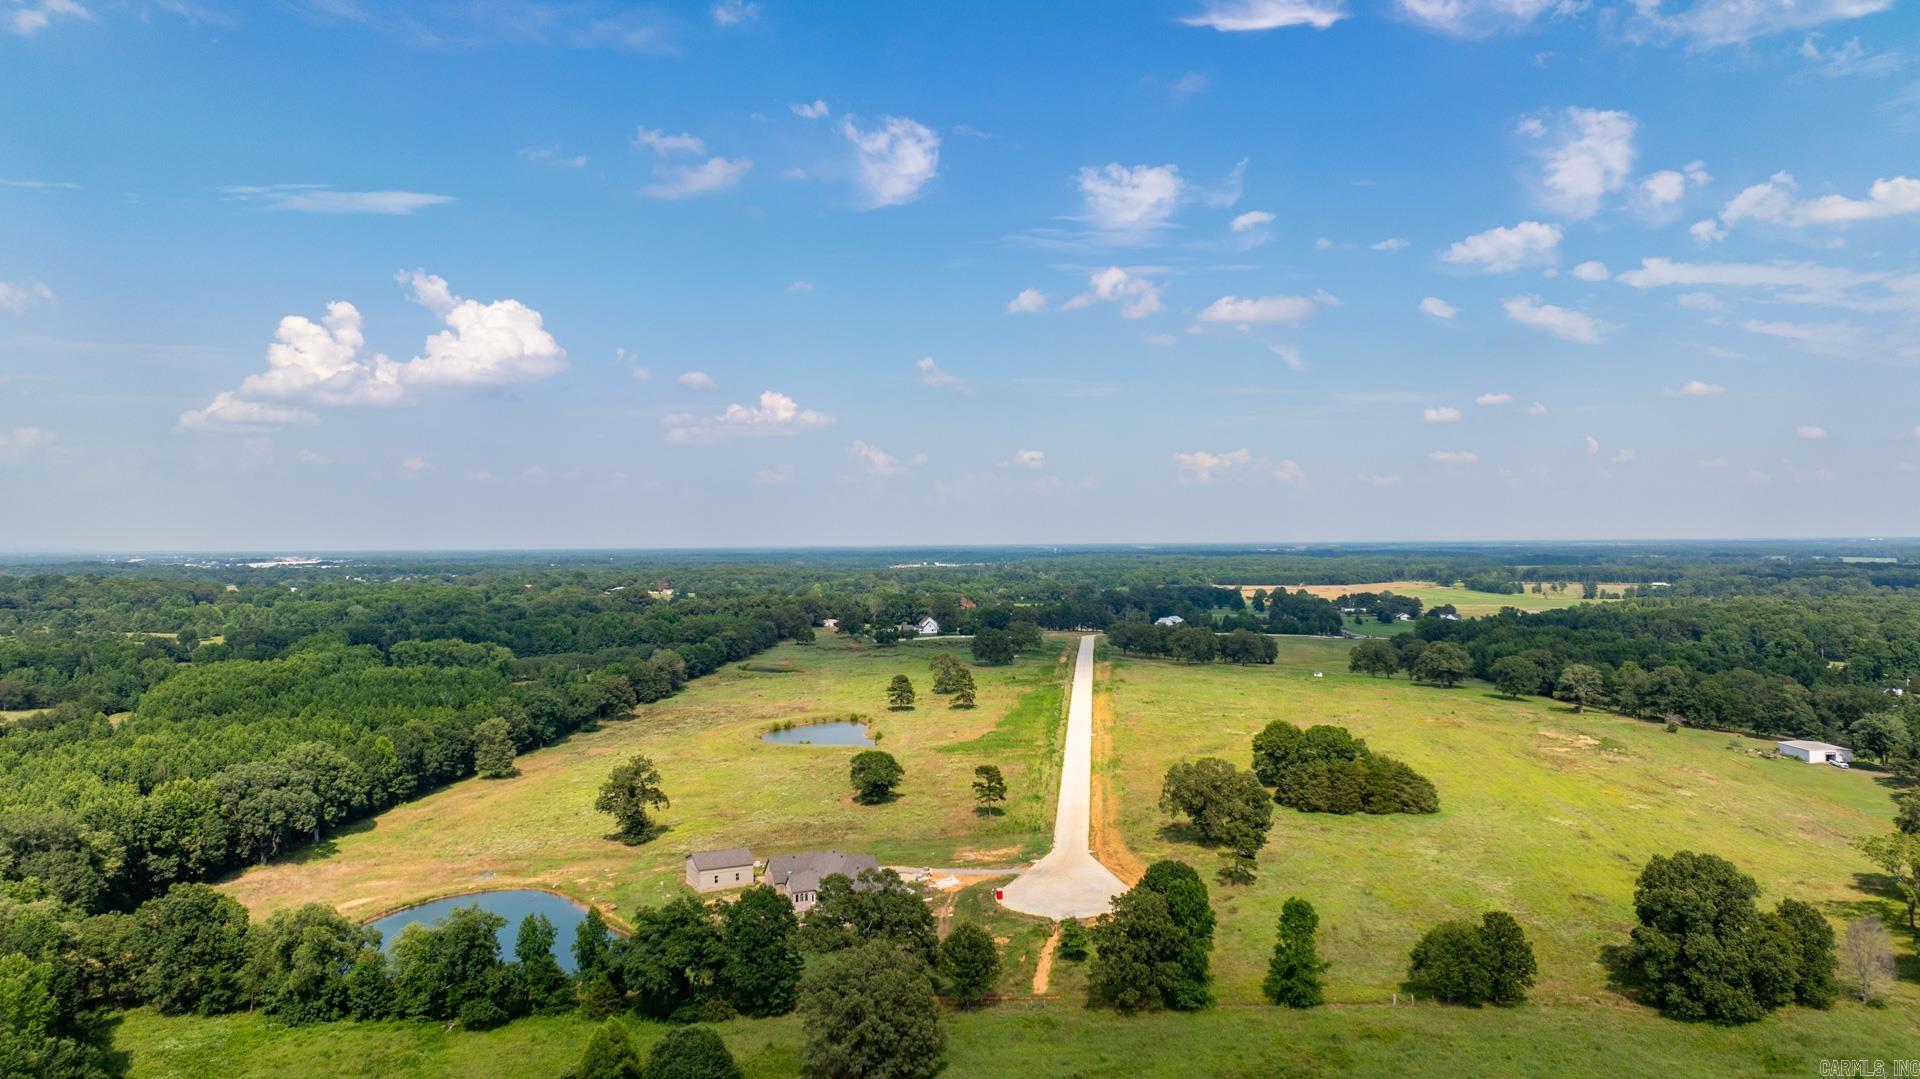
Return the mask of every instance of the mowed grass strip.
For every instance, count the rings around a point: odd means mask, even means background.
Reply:
[[[757,856],[828,847],[873,853],[885,864],[955,866],[1016,864],[1043,851],[1050,834],[1066,638],[1006,668],[975,668],[978,707],[955,711],[931,691],[929,660],[940,649],[965,657],[966,642],[919,642],[881,650],[824,634],[815,645],[787,644],[696,681],[675,697],[638,708],[632,718],[519,757],[515,779],[461,781],[274,864],[249,870],[221,885],[259,916],[308,901],[328,902],[352,917],[368,917],[433,897],[489,888],[535,885],[624,911],[664,901],[681,889],[683,858],[692,850],[748,845]],[[881,749],[899,758],[907,774],[896,801],[873,807],[853,803],[847,765],[858,747],[770,744],[759,739],[773,724],[845,719],[852,712],[873,721]],[[654,760],[673,805],[659,815],[668,831],[649,844],[631,848],[605,838],[612,823],[591,806],[610,769],[638,752]],[[1007,813],[987,816],[973,811],[972,770],[978,763],[997,763],[1011,788]],[[886,684],[901,672],[912,678],[921,696],[912,711],[887,711]]]
[[[1055,1000],[997,1003],[977,1012],[947,1013],[947,1076],[1183,1076],[1259,1077],[1346,1074],[1427,1076],[1818,1075],[1822,1060],[1909,1059],[1919,1031],[1910,1012],[1843,1006],[1823,1013],[1792,1007],[1758,1023],[1732,1028],[1669,1021],[1645,1009],[1584,1005],[1467,1009],[1437,1005],[1330,1006],[1302,1012],[1265,1006],[1228,1006],[1198,1013],[1150,1013],[1128,1016],[1087,1008],[1072,990]],[[297,1028],[277,1028],[258,1014],[166,1018],[145,1009],[125,1015],[111,1034],[116,1049],[128,1054],[130,1079],[217,1075],[239,1079],[560,1075],[575,1067],[598,1024],[577,1016],[524,1018],[491,1032],[473,1033],[430,1022],[339,1023]],[[786,1078],[798,1073],[803,1032],[797,1016],[770,1020],[736,1020],[715,1025],[747,1077]],[[626,1018],[642,1055],[671,1027]]]
[[[1347,642],[1282,638],[1275,667],[1181,666],[1165,661],[1115,658],[1113,672],[1117,719],[1112,770],[1127,841],[1142,857],[1187,859],[1211,879],[1219,863],[1215,852],[1170,837],[1155,802],[1167,767],[1179,760],[1214,755],[1248,768],[1253,736],[1271,720],[1345,726],[1376,750],[1399,758],[1435,782],[1443,810],[1431,816],[1334,816],[1277,809],[1256,885],[1213,888],[1219,924],[1214,966],[1223,1002],[1256,1002],[1281,903],[1293,894],[1316,906],[1331,1001],[1383,1002],[1402,986],[1409,949],[1436,922],[1503,908],[1518,918],[1536,947],[1540,970],[1537,998],[1545,1002],[1619,1001],[1600,962],[1602,949],[1629,939],[1634,881],[1650,856],[1685,849],[1721,854],[1758,880],[1765,905],[1789,896],[1816,902],[1838,922],[1864,909],[1892,911],[1892,900],[1853,840],[1890,830],[1892,795],[1869,774],[1753,756],[1766,743],[1705,731],[1665,732],[1661,726],[1596,712],[1581,714],[1542,699],[1507,700],[1479,682],[1448,690],[1346,673]],[[1920,995],[1903,984],[1895,1006],[1910,1006]],[[1900,952],[1910,947],[1906,933],[1895,934]]]

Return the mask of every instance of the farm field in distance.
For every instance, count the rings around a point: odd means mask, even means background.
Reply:
[[[1278,806],[1255,885],[1213,890],[1219,922],[1213,968],[1223,1002],[1257,1002],[1280,906],[1292,894],[1308,899],[1318,910],[1330,1001],[1382,1003],[1402,986],[1409,949],[1435,923],[1500,908],[1514,914],[1534,943],[1540,970],[1535,1002],[1621,1007],[1600,961],[1602,949],[1629,939],[1635,877],[1650,856],[1688,849],[1719,854],[1758,880],[1766,907],[1785,896],[1809,900],[1840,919],[1892,898],[1872,890],[1877,871],[1850,842],[1886,831],[1895,803],[1871,773],[1767,759],[1746,752],[1772,743],[1698,729],[1666,733],[1660,725],[1532,698],[1508,700],[1478,681],[1449,690],[1346,672],[1348,642],[1281,637],[1279,660],[1273,667],[1192,666],[1115,655],[1112,661],[1116,723],[1108,769],[1126,842],[1145,860],[1175,857],[1212,871],[1215,853],[1172,837],[1155,802],[1167,767],[1180,760],[1214,755],[1248,768],[1253,737],[1271,720],[1345,726],[1373,749],[1404,761],[1436,784],[1442,811],[1433,815],[1311,815]],[[1894,990],[1895,1009],[1920,1001],[1911,983]]]
[[[757,856],[829,846],[877,855],[882,864],[1010,865],[1035,856],[1050,834],[1064,663],[1055,643],[1005,668],[976,668],[978,707],[957,711],[931,692],[930,657],[941,648],[965,654],[966,642],[919,642],[881,650],[823,632],[814,644],[787,643],[697,681],[679,695],[635,709],[635,717],[516,758],[519,775],[505,780],[466,779],[277,862],[247,871],[222,885],[257,916],[318,899],[357,919],[463,890],[539,886],[629,912],[635,905],[660,903],[679,890],[685,854],[693,850],[749,845]],[[896,801],[875,807],[854,804],[847,769],[856,747],[775,745],[759,739],[774,723],[845,719],[852,712],[874,722],[883,749],[900,759],[907,776]],[[592,806],[609,770],[638,752],[654,760],[673,805],[659,815],[669,830],[648,844],[631,848],[606,838],[612,821]],[[977,815],[970,787],[974,766],[991,762],[1003,768],[1011,793],[1002,816]],[[912,711],[888,712],[884,690],[896,673],[909,674],[921,694]]]
[[[1606,602],[1602,600],[1584,600],[1579,584],[1571,584],[1560,592],[1496,594],[1428,581],[1398,580],[1356,584],[1239,585],[1242,595],[1250,598],[1254,591],[1272,591],[1278,587],[1293,591],[1304,590],[1318,597],[1331,600],[1345,594],[1368,592],[1390,592],[1419,599],[1426,608],[1452,604],[1463,618],[1497,613],[1503,607],[1512,607],[1525,611],[1553,610],[1589,602]],[[1626,586],[1619,583],[1603,583],[1598,586],[1604,592],[1617,592]],[[1362,624],[1379,624],[1362,619]]]

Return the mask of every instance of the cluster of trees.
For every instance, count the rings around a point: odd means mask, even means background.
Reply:
[[[181,882],[203,880],[247,862],[263,862],[356,820],[468,775],[510,776],[513,755],[629,714],[636,704],[675,692],[690,678],[805,629],[805,607],[777,597],[666,605],[642,601],[642,606],[619,613],[575,597],[576,619],[613,619],[624,629],[603,634],[620,648],[591,669],[565,656],[518,657],[502,643],[447,637],[396,640],[394,627],[369,624],[357,605],[320,600],[227,611],[228,641],[194,647],[188,659],[148,657],[132,713],[111,720],[74,699],[28,721],[0,724],[0,881],[38,881],[60,899],[86,911],[127,910]],[[390,599],[372,585],[363,602],[425,632],[491,633],[524,644],[522,629],[504,614],[549,614],[548,605],[518,594],[481,601],[478,588],[435,588],[403,595],[448,607],[430,613]],[[183,648],[169,639],[115,637],[98,643],[101,655]],[[258,624],[244,629],[241,611],[251,611]]]
[[[1732,1023],[1750,1022],[1789,1002],[1824,1009],[1837,996],[1835,934],[1824,916],[1810,904],[1783,898],[1772,912],[1756,907],[1757,883],[1718,856],[1683,851],[1670,856],[1654,856],[1640,874],[1635,891],[1636,926],[1625,959],[1629,976],[1637,979],[1650,1001],[1674,1018]]]
[[[1192,866],[1169,859],[1151,865],[1138,884],[1114,899],[1112,912],[1102,917],[1090,931],[1094,950],[1089,977],[1090,999],[1126,1012],[1163,1008],[1195,1011],[1213,1003],[1210,968],[1215,922],[1206,886]]]
[[[1350,672],[1390,677],[1404,670],[1412,680],[1448,687],[1459,684],[1474,673],[1472,658],[1464,649],[1448,641],[1430,642],[1421,637],[1409,634],[1390,639],[1370,639],[1359,642],[1349,653]]]
[[[1445,921],[1428,932],[1411,952],[1408,979],[1442,1001],[1473,1006],[1485,1004],[1508,1005],[1524,1002],[1527,990],[1533,985],[1537,971],[1533,950],[1517,921],[1504,911],[1487,911],[1478,924],[1464,920]]]
[[[1283,720],[1275,720],[1253,739],[1253,771],[1262,783],[1275,789],[1274,801],[1305,812],[1356,813],[1437,813],[1438,795],[1432,783],[1396,759],[1372,752],[1363,740],[1353,736],[1344,728],[1320,724],[1303,730]]]
[[[0,1074],[87,1077],[108,1074],[99,1048],[89,1042],[94,1010],[148,1005],[165,1014],[216,1014],[256,1009],[285,1025],[392,1018],[456,1022],[482,1030],[518,1016],[569,1011],[575,1007],[575,985],[554,958],[556,929],[544,915],[529,915],[518,927],[512,956],[502,958],[498,934],[507,921],[474,907],[459,908],[432,926],[410,925],[385,955],[376,931],[354,924],[325,904],[308,904],[253,923],[240,903],[202,883],[178,884],[132,912],[89,915],[49,898],[0,898]],[[575,955],[589,955],[595,932],[604,952],[609,937],[597,913],[590,913],[576,940]]]
[[[1275,662],[1278,651],[1277,644],[1266,634],[1247,628],[1235,628],[1223,634],[1215,632],[1211,623],[1164,626],[1142,621],[1122,621],[1114,624],[1107,629],[1108,642],[1124,653],[1151,656],[1167,656],[1179,662],[1194,663],[1211,663],[1217,658],[1223,661],[1249,665]]]
[[[1039,627],[1032,622],[1022,621],[1000,627],[985,625],[974,632],[970,645],[970,654],[975,663],[985,666],[1002,666],[1012,663],[1016,655],[1037,650],[1043,647],[1044,641]]]
[[[1628,601],[1528,614],[1510,611],[1488,618],[1420,624],[1412,637],[1465,650],[1470,675],[1494,680],[1503,692],[1557,697],[1581,707],[1603,705],[1631,716],[1778,738],[1803,737],[1839,742],[1887,763],[1920,762],[1920,711],[1886,690],[1904,687],[1920,670],[1920,592],[1880,590],[1869,595],[1736,595],[1710,600],[1665,595],[1661,592]],[[1355,648],[1354,670],[1391,674],[1373,641]]]

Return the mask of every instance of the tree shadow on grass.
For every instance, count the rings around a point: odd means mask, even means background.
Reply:
[[[1210,849],[1218,848],[1220,844],[1209,842],[1202,835],[1198,827],[1190,822],[1171,822],[1162,826],[1156,833],[1162,840],[1188,844]]]
[[[132,1057],[128,1051],[114,1047],[115,1035],[124,1018],[118,1013],[97,1013],[93,1020],[82,1022],[80,1034],[86,1042],[100,1050],[96,1060],[105,1074],[116,1078],[128,1075],[131,1069]]]
[[[976,816],[999,817],[1004,816],[1006,812],[1004,808],[997,806],[976,806],[973,811]]]
[[[1607,944],[1600,949],[1598,961],[1606,972],[1606,989],[1633,1003],[1650,1007],[1655,1006],[1651,998],[1651,989],[1642,971],[1634,962],[1634,950],[1630,944]]]
[[[631,847],[642,846],[653,842],[672,830],[672,826],[665,824],[655,824],[650,831],[643,836],[635,837],[616,832],[603,835],[603,839],[615,842]]]

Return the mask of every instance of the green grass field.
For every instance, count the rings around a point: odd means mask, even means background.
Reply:
[[[1766,904],[1788,895],[1815,902],[1837,918],[1865,909],[1891,910],[1870,864],[1849,843],[1890,828],[1892,796],[1870,773],[1764,759],[1733,748],[1772,745],[1705,731],[1666,733],[1661,726],[1590,711],[1582,715],[1543,699],[1507,700],[1480,683],[1447,690],[1346,673],[1344,641],[1282,638],[1279,664],[1269,667],[1188,666],[1118,656],[1112,664],[1117,722],[1111,770],[1126,840],[1143,858],[1184,858],[1212,876],[1215,854],[1175,838],[1155,804],[1164,770],[1177,760],[1216,755],[1247,768],[1254,734],[1273,719],[1346,726],[1377,750],[1400,758],[1436,783],[1443,811],[1431,816],[1324,816],[1278,808],[1256,885],[1214,891],[1220,920],[1215,966],[1220,997],[1231,1003],[1256,1002],[1280,906],[1288,895],[1302,895],[1318,908],[1331,1000],[1378,1004],[1400,989],[1409,948],[1436,922],[1501,908],[1515,914],[1534,942],[1541,970],[1536,997],[1550,1003],[1613,1001],[1600,951],[1628,939],[1634,879],[1650,855],[1689,849],[1725,856],[1759,881]],[[1903,987],[1899,998],[1910,1006],[1920,995]]]
[[[1085,1007],[1086,966],[1054,961],[1046,997],[1028,998],[1048,924],[998,908],[987,879],[933,900],[939,921],[978,920],[1003,946],[1002,1000],[978,1012],[949,1014],[948,1076],[1313,1075],[1351,1071],[1416,1075],[1698,1072],[1809,1076],[1823,1059],[1920,1057],[1920,1016],[1909,933],[1893,932],[1906,976],[1883,1011],[1844,1000],[1825,1013],[1793,1008],[1737,1029],[1669,1022],[1611,989],[1599,956],[1630,931],[1632,881],[1648,855],[1689,848],[1725,855],[1760,881],[1766,903],[1787,894],[1815,901],[1836,918],[1895,907],[1848,841],[1887,828],[1891,795],[1868,773],[1765,760],[1741,750],[1761,743],[1498,697],[1482,684],[1447,691],[1345,673],[1346,641],[1283,637],[1274,667],[1196,667],[1111,656],[1112,749],[1095,764],[1119,807],[1117,828],[1138,856],[1187,858],[1212,880],[1215,855],[1179,839],[1155,807],[1161,775],[1176,759],[1215,754],[1245,766],[1253,733],[1273,718],[1343,724],[1434,780],[1444,809],[1432,817],[1339,817],[1279,812],[1253,887],[1215,888],[1217,1007],[1205,1013],[1122,1016]],[[528,881],[631,908],[673,894],[686,848],[748,841],[760,852],[834,844],[905,863],[1003,862],[1038,853],[1049,827],[1060,718],[1063,653],[1054,650],[1005,670],[981,671],[981,708],[970,714],[929,707],[891,717],[878,704],[894,672],[922,675],[932,643],[873,652],[826,639],[814,647],[789,646],[713,676],[626,722],[522,758],[520,780],[462,783],[383,817],[296,864],[269,866],[224,885],[259,912],[317,897],[361,915],[432,894]],[[484,1034],[402,1022],[277,1030],[257,1016],[166,1018],[141,1010],[119,1018],[113,1038],[133,1077],[558,1075],[576,1062],[594,1027],[578,1017],[526,1019]],[[1472,1010],[1395,1000],[1409,947],[1432,923],[1493,908],[1511,910],[1534,940],[1542,975],[1530,1004]],[[847,797],[844,749],[768,746],[756,738],[772,722],[858,711],[874,716],[910,774],[901,800],[885,807],[858,807]],[[1297,893],[1317,905],[1332,1004],[1303,1014],[1261,1004],[1258,990],[1281,901]],[[638,750],[655,756],[675,797],[666,837],[635,850],[600,839],[608,825],[585,808],[610,763]],[[793,1075],[803,1034],[797,1018],[723,1023],[720,1030],[749,1076]],[[974,816],[965,783],[976,760],[999,761],[1018,794],[1005,818]],[[637,1041],[649,1046],[665,1028],[633,1021]]]
[[[1506,595],[1483,592],[1426,581],[1393,581],[1343,585],[1279,585],[1295,592],[1303,587],[1314,595],[1330,600],[1349,593],[1390,591],[1396,594],[1420,599],[1426,609],[1452,603],[1463,617],[1475,617],[1497,613],[1501,608],[1510,606],[1530,612],[1563,608],[1586,602],[1605,602],[1584,600],[1577,584],[1558,592],[1549,590],[1538,594],[1527,592]],[[1624,585],[1601,583],[1601,591],[1618,592]],[[1242,586],[1242,593],[1250,596],[1256,586]],[[1262,586],[1269,591],[1275,586]]]
[[[1592,1005],[1470,1010],[1425,1004],[1395,1007],[1330,1006],[1303,1012],[1256,1006],[1227,1006],[1200,1013],[1121,1016],[1062,1000],[999,1003],[976,1012],[947,1014],[947,1076],[1224,1077],[1314,1076],[1341,1073],[1435,1076],[1482,1075],[1818,1075],[1822,1059],[1910,1059],[1919,1032],[1909,1014],[1844,1007],[1821,1013],[1793,1008],[1745,1028],[1677,1024],[1640,1009]],[[530,1018],[484,1034],[445,1029],[439,1024],[396,1022],[274,1029],[257,1015],[163,1018],[145,1010],[124,1015],[114,1033],[116,1046],[129,1053],[131,1079],[337,1077],[556,1076],[575,1066],[596,1025],[578,1017]],[[717,1027],[746,1074],[757,1079],[796,1075],[803,1033],[797,1017],[724,1023]],[[628,1020],[643,1054],[667,1029],[659,1024]]]
[[[816,645],[783,644],[772,651],[694,682],[681,695],[637,709],[634,718],[519,757],[520,776],[505,780],[466,779],[275,864],[253,869],[222,885],[258,915],[312,900],[328,902],[353,917],[368,917],[428,898],[476,889],[536,885],[626,911],[670,898],[680,887],[683,858],[692,850],[746,845],[759,856],[831,845],[877,855],[883,864],[952,866],[1013,864],[1039,853],[1050,835],[1066,668],[1062,651],[1055,646],[1006,668],[976,668],[978,707],[956,711],[931,693],[930,656],[965,646],[925,642],[878,650],[824,635]],[[881,748],[900,759],[907,773],[897,800],[877,807],[854,804],[847,772],[855,747],[774,745],[758,737],[777,722],[842,719],[855,711],[874,721]],[[613,766],[635,753],[646,753],[660,769],[672,806],[661,814],[666,834],[638,848],[610,841],[611,820],[591,809],[596,791]],[[976,815],[969,783],[977,763],[999,764],[1012,791],[1003,815]],[[917,709],[898,713],[886,710],[886,684],[895,673],[908,673],[921,693]]]

